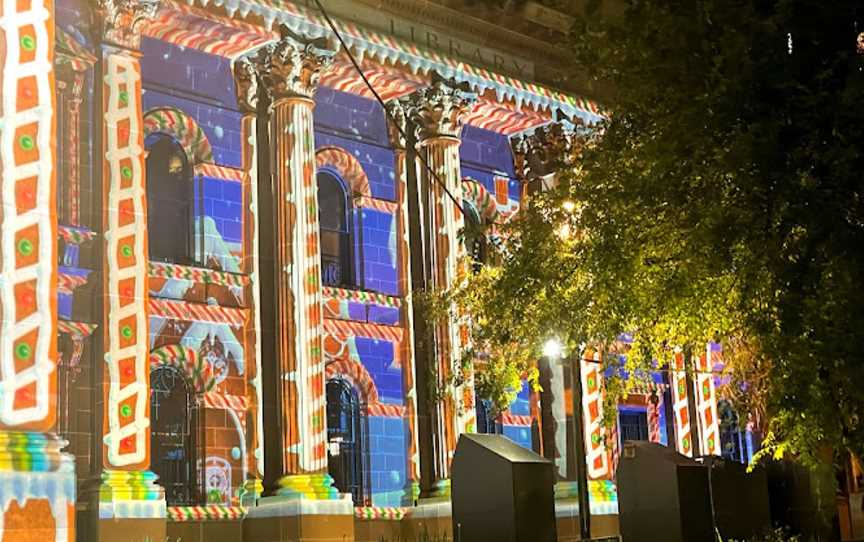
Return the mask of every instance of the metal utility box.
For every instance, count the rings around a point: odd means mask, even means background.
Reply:
[[[668,448],[655,443],[626,441],[617,472],[620,529],[623,542],[714,542],[707,473],[707,468],[699,463]]]
[[[723,539],[731,539],[740,540],[749,539],[768,531],[771,525],[767,477],[765,469],[760,467],[755,468],[750,474],[746,472],[747,468],[744,464],[715,457],[704,459],[712,464],[711,475],[716,525]]]
[[[459,438],[452,464],[451,493],[454,542],[555,542],[557,538],[554,505],[554,489],[555,475],[552,462],[520,446],[500,435],[462,434]]]

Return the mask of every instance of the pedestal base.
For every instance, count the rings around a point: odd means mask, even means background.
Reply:
[[[163,489],[156,484],[157,475],[149,471],[119,471],[107,470],[102,473],[98,499],[98,518],[96,530],[99,542],[154,542],[166,540],[166,503]]]
[[[0,432],[0,540],[15,540],[49,542],[75,542],[75,477],[73,456],[60,451],[67,443],[52,434],[14,432]]]
[[[354,540],[354,505],[348,495],[336,500],[316,500],[278,496],[261,498],[257,506],[251,509],[243,523],[243,542],[340,542]]]

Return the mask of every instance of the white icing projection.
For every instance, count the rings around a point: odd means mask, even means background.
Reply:
[[[148,351],[146,217],[143,162],[143,132],[141,128],[140,69],[136,59],[120,54],[111,54],[106,57],[105,86],[105,135],[108,188],[106,227],[106,283],[107,289],[105,362],[107,367],[108,394],[106,403],[107,425],[105,438],[107,467],[126,467],[146,463],[149,435]]]
[[[0,426],[19,427],[29,424],[45,430],[51,425],[52,380],[55,369],[56,343],[56,309],[54,305],[56,282],[56,218],[54,212],[53,120],[52,55],[53,45],[47,26],[53,23],[49,9],[39,1],[25,6],[13,0],[3,0],[3,16],[0,21],[5,52],[2,79],[2,130],[0,134],[0,158],[2,162],[2,222],[0,226],[0,249],[3,255],[0,276]],[[16,372],[16,364],[27,366]]]

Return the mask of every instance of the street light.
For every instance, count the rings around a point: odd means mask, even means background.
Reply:
[[[557,338],[552,338],[547,340],[543,347],[543,355],[548,358],[553,359],[560,359],[563,355],[563,346]]]
[[[551,338],[543,345],[543,355],[551,360],[558,360],[569,365],[570,370],[573,406],[573,433],[576,471],[579,503],[579,513],[580,535],[581,540],[590,540],[590,505],[587,475],[586,454],[584,439],[584,420],[581,379],[581,351],[579,356],[566,355],[562,343],[556,338]]]

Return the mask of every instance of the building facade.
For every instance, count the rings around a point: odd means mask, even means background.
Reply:
[[[330,2],[339,36],[316,5],[267,0],[108,0],[4,1],[0,29],[2,128],[2,281],[0,291],[0,533],[5,541],[141,540],[220,540],[394,540],[421,532],[449,533],[449,466],[459,433],[497,431],[557,462],[559,532],[575,528],[575,496],[570,373],[561,364],[542,364],[543,393],[524,388],[509,411],[492,420],[474,394],[470,375],[436,402],[429,399],[430,378],[447,382],[468,340],[459,322],[430,327],[419,314],[411,292],[451,285],[465,247],[460,235],[465,221],[502,222],[518,214],[528,182],[542,174],[542,154],[553,144],[566,144],[568,122],[600,120],[597,104],[537,82],[549,79],[550,68],[532,60],[543,43],[510,30],[466,22],[448,8],[421,13],[413,3]],[[631,397],[621,410],[619,436],[661,442],[693,455],[687,394],[694,392],[701,453],[721,453],[721,436],[743,458],[747,443],[737,434],[723,437],[712,376],[688,384],[681,366]],[[614,529],[616,438],[601,427],[602,372],[583,360],[581,385],[593,511]],[[710,345],[698,361],[706,376],[718,356]],[[515,39],[525,52],[504,45]]]

